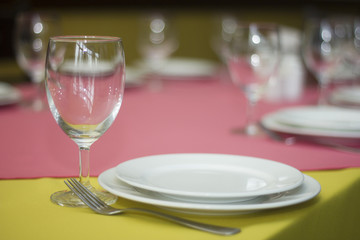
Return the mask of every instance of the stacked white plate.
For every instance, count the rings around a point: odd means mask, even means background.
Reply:
[[[360,138],[360,110],[329,106],[299,106],[301,107],[286,108],[267,115],[261,120],[264,127],[270,130],[288,133],[304,135],[328,137],[355,138],[353,139]]]
[[[99,184],[106,190],[120,197],[173,210],[195,214],[219,215],[236,214],[253,211],[283,207],[300,203],[313,198],[320,192],[320,184],[314,179],[287,165],[277,162],[253,157],[219,154],[167,154],[161,155],[149,156],[135,159],[124,162],[115,167],[104,172],[98,178]]]

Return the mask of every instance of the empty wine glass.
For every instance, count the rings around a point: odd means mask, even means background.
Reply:
[[[214,32],[210,43],[213,50],[221,61],[226,64],[226,57],[225,59],[227,46],[234,32],[235,32],[238,21],[236,16],[230,15],[223,15],[218,18],[215,19],[214,26]]]
[[[33,84],[35,84],[37,92],[34,98],[31,102],[30,106],[33,110],[38,111],[43,109],[47,106],[43,99],[44,95],[44,88],[45,62],[47,46],[50,37],[58,35],[61,33],[60,20],[58,16],[50,13],[28,12],[22,12],[16,16],[15,35],[15,47],[17,63],[30,78]]]
[[[354,59],[353,70],[355,77],[355,81],[353,81],[358,83],[356,84],[359,84],[360,78],[360,37],[360,17],[356,17],[354,20],[353,32],[354,34],[354,44],[355,50],[353,59]]]
[[[145,16],[140,22],[139,31],[139,35],[138,48],[141,55],[147,65],[155,70],[164,63],[165,60],[172,54],[173,54],[178,47],[178,42],[176,34],[175,27],[173,24],[172,19],[162,14],[155,13]]]
[[[305,24],[303,47],[303,55],[304,61],[309,71],[313,73],[319,84],[320,91],[318,103],[320,105],[328,104],[329,86],[334,81],[340,81],[352,78],[353,76],[352,63],[351,65],[353,52],[355,50],[353,42],[352,23],[347,17],[331,17],[327,18],[312,18],[307,20]]]
[[[56,121],[62,130],[78,145],[80,154],[80,181],[106,202],[110,204],[116,201],[116,197],[108,193],[96,190],[90,185],[89,178],[89,156],[90,146],[108,129],[115,119],[121,106],[124,91],[125,73],[125,61],[124,52],[121,39],[114,37],[80,36],[62,36],[51,38],[49,43],[46,64],[46,90],[50,109]],[[51,200],[55,203],[62,206],[83,206],[83,202],[70,192],[72,191],[61,191],[55,193],[51,196]]]
[[[257,135],[259,131],[254,111],[258,102],[264,95],[267,83],[277,67],[280,51],[279,31],[277,26],[273,24],[261,23],[252,23],[248,24],[244,23],[238,23],[224,53],[227,60],[227,65],[231,78],[235,85],[239,87],[244,92],[247,99],[247,122],[245,128],[241,131],[248,135]]]
[[[143,68],[145,79],[147,80],[149,89],[153,91],[158,91],[162,89],[162,81],[159,75],[162,68],[165,67],[166,62],[171,55],[175,52],[178,47],[178,43],[176,31],[171,17],[166,16],[160,13],[150,13],[140,20],[139,28],[138,49],[142,58],[141,68]]]

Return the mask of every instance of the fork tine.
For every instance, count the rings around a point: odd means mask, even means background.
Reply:
[[[88,199],[90,201],[96,206],[104,208],[108,206],[92,192],[77,180],[73,178],[71,178],[72,183],[77,187],[79,191],[85,195]]]
[[[95,211],[98,212],[97,206],[93,205],[93,203],[88,200],[76,187],[77,186],[75,186],[68,180],[69,181],[64,181],[64,182],[74,194],[75,194],[88,206]]]
[[[84,186],[80,184],[76,179],[72,178],[71,177],[68,181],[80,194],[95,206],[98,207],[102,207],[95,201],[94,201],[91,195],[89,195],[88,191],[85,190],[85,187],[81,187]]]

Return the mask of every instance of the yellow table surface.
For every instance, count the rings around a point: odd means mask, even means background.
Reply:
[[[304,172],[319,181],[322,187],[321,193],[313,200],[294,206],[234,216],[196,216],[176,213],[176,215],[203,222],[242,228],[242,232],[232,236],[219,236],[190,229],[158,219],[143,215],[131,214],[108,216],[99,215],[86,208],[68,208],[55,205],[49,199],[50,194],[55,191],[65,189],[64,179],[56,178],[5,180],[0,180],[0,239],[7,240],[19,239],[23,240],[60,239],[133,239],[180,240],[243,239],[249,240],[266,239],[286,240],[305,239],[336,239],[343,240],[360,239],[360,168],[326,171]],[[120,198],[114,206],[119,207],[129,207],[138,206],[150,208],[149,206]],[[91,178],[93,185],[98,186],[96,178]]]

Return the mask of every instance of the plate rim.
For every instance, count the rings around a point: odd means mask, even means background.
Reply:
[[[122,181],[130,185],[143,189],[164,194],[181,197],[189,197],[193,199],[202,199],[205,197],[215,199],[223,199],[244,198],[255,197],[261,195],[271,194],[279,192],[291,190],[301,185],[304,179],[302,172],[291,166],[283,163],[261,158],[248,156],[225,154],[201,153],[177,153],[175,154],[165,154],[145,156],[129,160],[121,163],[116,166],[116,176]],[[209,161],[210,157],[219,162],[216,164],[223,164],[227,166],[224,162],[225,160],[238,161],[250,161],[250,163],[254,163],[254,161],[274,165],[274,167],[281,167],[293,175],[298,178],[296,182],[280,187],[275,187],[270,189],[266,189],[246,192],[233,193],[206,193],[202,192],[198,193],[194,192],[187,192],[170,189],[165,189],[160,187],[152,186],[133,181],[123,176],[119,173],[119,169],[130,164],[141,164],[144,160],[147,161],[151,160],[156,161],[164,159],[170,159],[169,166],[171,166],[174,162],[173,158],[182,158],[182,161],[190,159],[194,162],[194,158],[202,163],[206,160],[198,160],[201,159],[208,159],[205,161]],[[239,166],[243,164],[245,162],[240,162]],[[264,169],[263,169],[264,173],[269,173]]]

